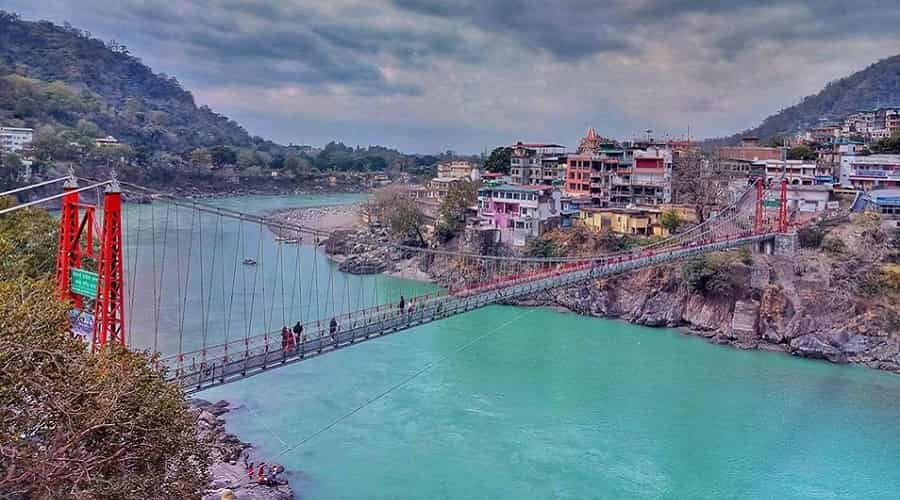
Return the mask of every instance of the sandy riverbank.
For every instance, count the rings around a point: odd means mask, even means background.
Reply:
[[[356,227],[359,221],[359,205],[353,204],[351,205],[339,205],[293,208],[275,211],[272,215],[286,222],[305,226],[324,231],[330,231],[352,229]]]

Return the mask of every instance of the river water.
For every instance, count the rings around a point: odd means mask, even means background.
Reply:
[[[673,330],[649,328],[546,310],[495,306],[420,327],[201,393],[200,398],[230,400],[236,407],[228,416],[228,428],[292,471],[292,485],[306,499],[365,498],[617,498],[823,498],[884,499],[900,497],[900,378],[882,372],[715,346]],[[180,228],[183,242],[161,244],[163,218],[159,208],[128,207],[128,255],[145,255],[129,262],[129,278],[136,283],[130,321],[131,345],[169,351],[238,338],[299,319],[337,315],[342,310],[431,289],[427,285],[381,277],[350,277],[330,271],[332,265],[310,246],[280,245],[266,232],[253,231],[224,220],[217,230],[204,229],[206,260],[216,253],[219,260],[199,272],[198,235],[186,215],[168,226]],[[247,197],[215,201],[228,208],[257,212],[281,207],[353,202],[359,197],[343,196]],[[255,323],[250,323],[242,302],[261,293],[260,281],[266,286],[268,302],[253,304]],[[235,301],[226,283],[243,278],[252,283]],[[258,266],[233,266],[240,256],[261,257]],[[171,286],[182,282],[190,291],[186,300]],[[146,257],[165,245],[169,256]],[[185,278],[189,261],[195,278]],[[284,268],[290,278],[278,282]]]

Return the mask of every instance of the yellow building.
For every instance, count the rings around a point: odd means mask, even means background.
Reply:
[[[656,207],[641,206],[628,208],[581,208],[580,213],[580,220],[582,224],[596,231],[603,231],[621,234],[649,236],[669,236],[670,232],[659,223],[662,215],[668,212],[675,212],[682,226],[695,224],[697,220],[696,213],[693,208],[682,205],[667,204]]]
[[[677,216],[681,226],[697,224],[699,221],[695,208],[689,205],[677,204],[661,204],[655,207],[663,213],[673,211]]]
[[[668,234],[659,224],[660,211],[655,209],[609,208],[583,208],[580,212],[580,219],[583,224],[595,230],[621,234],[642,235],[663,235]]]

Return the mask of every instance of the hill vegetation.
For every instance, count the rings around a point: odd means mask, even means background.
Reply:
[[[69,333],[69,305],[57,300],[53,280],[57,236],[55,220],[45,210],[29,208],[0,217],[0,367],[0,485],[0,498],[24,499],[115,498],[197,498],[206,481],[207,445],[195,432],[182,389],[167,383],[149,355],[110,345],[93,353]],[[0,198],[0,209],[15,204],[10,198]]]
[[[353,147],[334,141],[321,149],[282,145],[251,135],[237,123],[203,105],[197,105],[192,94],[174,77],[152,71],[123,45],[115,41],[104,42],[67,23],[61,26],[47,21],[29,22],[12,13],[0,11],[0,125],[35,128],[34,153],[40,163],[76,162],[80,165],[106,165],[121,163],[123,173],[134,173],[134,166],[145,168],[143,174],[167,169],[181,171],[200,168],[234,167],[254,175],[268,176],[271,170],[281,171],[283,178],[300,180],[318,172],[374,172],[391,171],[424,173],[441,157],[428,155],[407,155],[393,149],[377,146]],[[122,145],[98,147],[95,140],[108,136],[116,137]]]
[[[835,120],[861,110],[869,110],[881,107],[900,106],[900,54],[877,62],[863,70],[841,79],[828,83],[824,89],[817,94],[805,97],[797,104],[782,110],[766,119],[758,126],[735,135],[712,141],[726,143],[737,143],[742,136],[753,136],[767,139],[791,134],[815,125],[824,120]]]

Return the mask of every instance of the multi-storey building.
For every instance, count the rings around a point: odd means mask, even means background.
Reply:
[[[633,144],[625,148],[615,141],[598,136],[592,127],[582,140],[577,152],[567,158],[566,183],[566,190],[569,194],[577,196],[590,196],[598,207],[622,207],[635,204],[644,204],[653,205],[671,202],[672,167],[673,149],[667,144],[654,145],[642,144]]]
[[[478,220],[480,229],[497,229],[500,234],[500,241],[522,247],[530,238],[538,236],[544,231],[558,225],[561,203],[561,192],[553,186],[542,186],[498,185],[480,188],[478,192]]]
[[[834,175],[833,166],[824,162],[819,162],[800,160],[771,160],[765,162],[766,180],[769,184],[780,182],[782,178],[787,178],[789,185],[809,185],[833,183]]]
[[[883,130],[883,135],[889,137],[900,132],[900,108],[891,107],[889,108],[880,108],[875,113],[875,128]]]
[[[740,146],[727,146],[719,148],[719,155],[726,160],[757,161],[778,160],[782,159],[782,152],[781,148],[761,146],[757,137],[744,137]]]
[[[865,139],[869,138],[872,131],[876,129],[876,111],[861,111],[850,115],[844,119],[842,126],[842,135],[845,137],[856,137]]]
[[[589,128],[585,136],[581,141],[576,153],[568,155],[566,166],[566,190],[570,195],[582,197],[590,197],[597,206],[608,206],[613,177],[619,168],[629,166],[630,162],[625,160],[626,152],[616,141],[599,136],[593,128]]]
[[[438,200],[439,201],[444,199],[447,195],[451,187],[454,183],[467,181],[467,178],[455,178],[437,177],[428,182],[427,186],[427,197]]]
[[[900,155],[884,154],[879,155],[859,156],[850,157],[846,163],[842,163],[840,176],[843,187],[846,179],[847,186],[866,191],[888,188],[900,188]]]
[[[20,152],[24,149],[30,146],[33,140],[33,129],[29,128],[9,127],[0,127],[0,150],[12,152]]]
[[[512,183],[522,185],[551,185],[565,183],[565,177],[566,154],[565,146],[549,143],[527,143],[517,142],[512,148],[510,163],[510,175]]]
[[[477,167],[469,161],[461,160],[455,160],[453,161],[442,162],[437,165],[437,177],[448,179],[468,179],[475,180],[481,176]]]
[[[640,205],[657,205],[671,202],[672,166],[672,155],[670,150],[652,146],[644,150],[632,150],[630,165],[626,163],[619,166],[611,178],[610,197],[610,205],[615,206]]]

